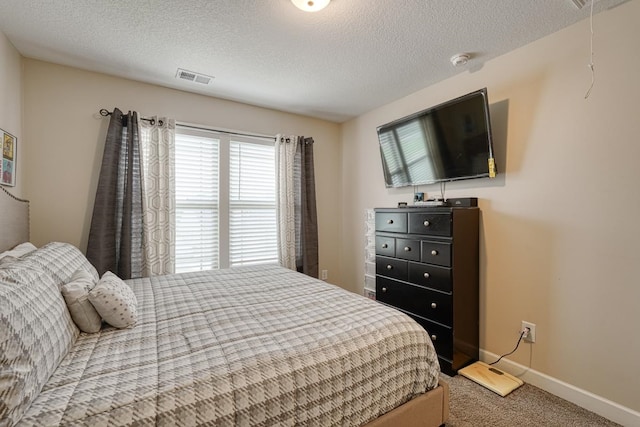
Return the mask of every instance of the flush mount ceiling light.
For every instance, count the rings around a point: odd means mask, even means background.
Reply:
[[[451,57],[450,60],[452,64],[456,67],[462,66],[467,64],[467,63],[471,58],[470,54],[464,53],[460,53],[462,54],[457,54]]]
[[[315,12],[321,10],[327,6],[330,2],[330,0],[291,0],[294,5],[300,9],[307,12]]]

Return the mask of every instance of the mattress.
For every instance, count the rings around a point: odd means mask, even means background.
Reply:
[[[404,314],[329,284],[277,266],[255,266],[128,280],[138,300],[138,322],[134,328],[120,329],[105,327],[96,334],[81,334],[17,425],[78,425],[107,426],[152,425],[182,426],[203,425],[229,426],[361,425],[374,419],[437,385],[439,369],[436,353],[424,329]]]

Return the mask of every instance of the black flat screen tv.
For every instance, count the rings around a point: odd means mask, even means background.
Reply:
[[[377,131],[386,187],[404,187],[475,178],[494,177],[496,172],[493,154],[492,139],[487,94],[488,89],[484,88],[378,127]]]

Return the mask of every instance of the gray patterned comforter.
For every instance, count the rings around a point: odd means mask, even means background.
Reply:
[[[152,425],[181,426],[204,425],[227,426],[359,426],[437,385],[439,367],[435,351],[425,331],[409,318],[397,311],[325,283],[277,266],[262,266],[130,280],[138,301],[139,319],[135,328],[120,330],[106,327],[96,334],[81,334],[18,425],[82,425],[99,426]]]

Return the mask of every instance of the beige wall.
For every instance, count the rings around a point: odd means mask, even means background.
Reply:
[[[16,137],[18,141],[18,145],[16,174],[16,187],[4,187],[10,192],[18,197],[22,196],[23,180],[24,177],[22,155],[24,151],[24,141],[22,138],[22,90],[21,57],[19,53],[8,40],[4,34],[0,31],[0,77],[0,111],[0,128]]]
[[[24,58],[24,137],[29,143],[24,155],[26,181],[25,194],[31,201],[31,230],[33,243],[41,244],[51,241],[66,241],[77,245],[84,250],[86,246],[108,120],[97,113],[101,108],[139,111],[143,116],[164,115],[185,122],[270,135],[280,132],[313,136],[316,171],[320,255],[320,268],[329,270],[329,281],[337,283],[339,276],[338,250],[339,236],[339,216],[336,209],[339,200],[340,176],[340,128],[337,124],[237,103],[107,76]]]
[[[585,21],[487,63],[472,72],[466,72],[343,124],[342,164],[343,168],[342,280],[358,293],[363,288],[363,217],[365,208],[395,206],[398,201],[412,201],[413,189],[385,189],[378,150],[376,126],[479,88],[488,87],[500,177],[446,185],[446,197],[478,196],[481,203],[481,348],[498,355],[512,350],[517,340],[521,319],[537,324],[537,343],[522,347],[509,359],[637,411],[640,411],[640,380],[637,363],[640,358],[639,324],[640,285],[637,269],[640,262],[640,192],[639,141],[640,57],[638,53],[640,1],[633,1],[594,17],[595,86],[588,100],[584,98],[591,81],[589,70],[589,22]],[[439,186],[421,186],[419,190],[436,195]]]

